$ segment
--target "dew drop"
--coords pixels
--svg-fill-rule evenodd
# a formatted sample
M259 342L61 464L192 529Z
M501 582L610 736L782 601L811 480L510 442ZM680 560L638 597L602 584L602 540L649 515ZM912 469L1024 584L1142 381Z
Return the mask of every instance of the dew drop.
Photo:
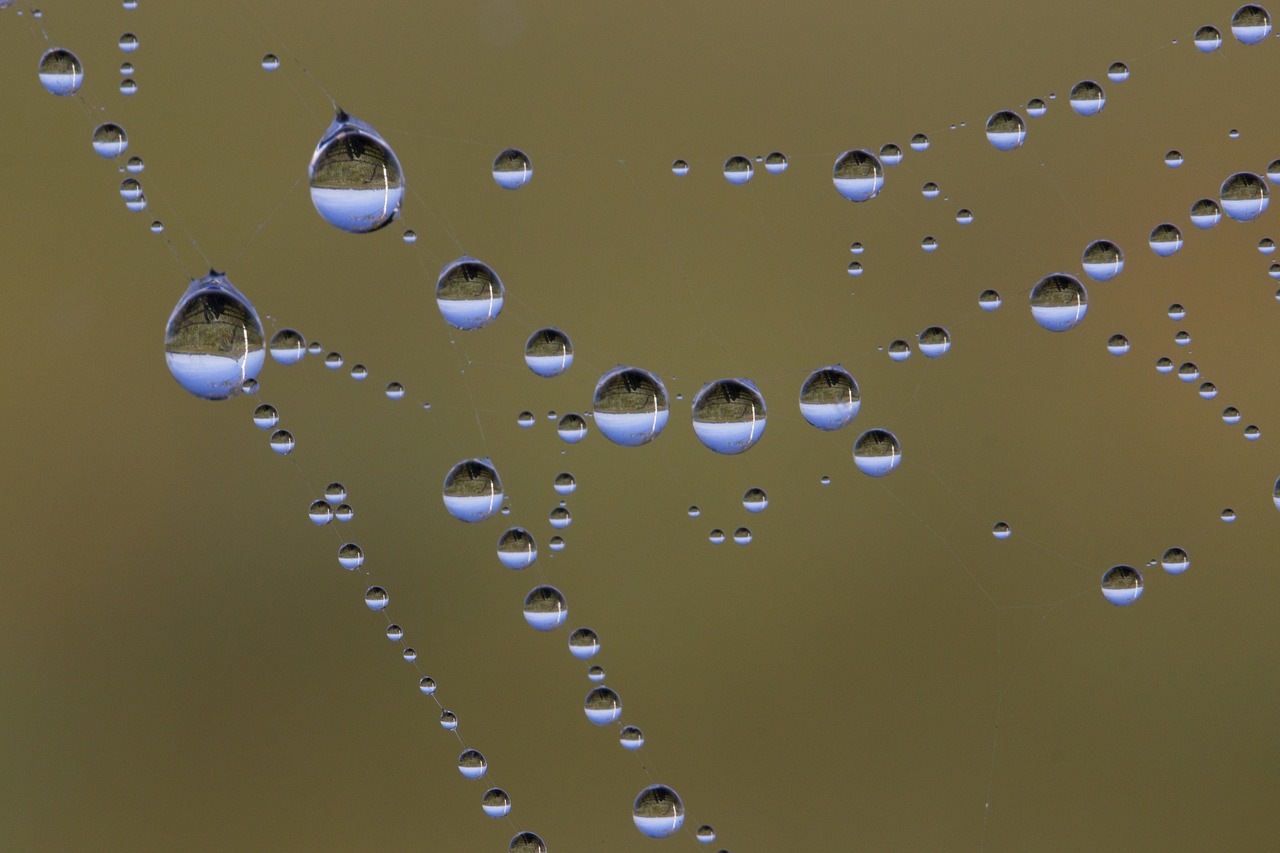
M339 110L315 148L309 168L309 179L311 199L316 210L331 225L351 233L365 233L377 230L389 224L398 214L405 190L402 170L396 155L377 132L366 123Z
M492 164L492 175L495 182L501 187L508 190L516 190L528 183L531 179L533 171L531 161L527 154L519 149L508 148L497 155Z
M695 434L706 447L720 454L733 455L747 451L758 442L766 426L766 405L763 397L751 381L743 379L722 379L707 384L697 393L692 406L692 420Z
M257 376L265 359L264 336L261 323L253 306L222 273L211 272L208 276L192 282L171 313L165 332L165 356L168 367L175 380L191 394L209 400L225 399L241 392L244 382Z

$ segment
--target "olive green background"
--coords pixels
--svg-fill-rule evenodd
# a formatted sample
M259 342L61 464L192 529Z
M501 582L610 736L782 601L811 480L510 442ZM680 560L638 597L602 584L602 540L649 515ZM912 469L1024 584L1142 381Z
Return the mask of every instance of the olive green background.
M1280 832L1274 482L1280 403L1274 391L1275 287L1255 246L1278 214L1198 232L1185 212L1235 170L1260 170L1280 153L1280 122L1266 100L1280 63L1276 40L1201 56L1188 38L1204 22L1228 30L1231 3L664 4L308 2L47 3L39 22L11 7L0 16L9 152L0 162L6 381L2 439L4 559L0 564L0 847L10 850L503 850L517 829L538 831L553 851L695 849L692 828L711 822L727 850L1268 850ZM186 281L224 269L274 329L291 326L347 358L342 371L267 363L258 395L209 404L182 392L163 364L163 326ZM310 208L304 169L332 111L324 90L387 137L410 186L401 221L371 236L338 233ZM619 362L658 372L673 397L669 427L651 446L563 445L545 412L588 411L595 379ZM770 405L766 434L745 456L717 457L693 437L688 406L702 383L730 375L755 379ZM1052 335L1029 319L1027 292L1050 271L1079 272L1083 246L1101 236L1120 243L1129 263L1118 280L1089 287L1089 315L1075 331ZM505 311L488 330L451 332L433 304L435 275L464 250L492 264L509 288ZM580 710L590 684L564 644L579 624L601 633L601 664L648 743L631 755ZM390 590L392 615L491 770L485 782L464 781L453 766L461 748L361 597L372 582ZM491 456L510 495L511 516L466 526L444 513L439 486L452 463ZM832 191L829 169L841 150L907 141L923 130L934 146L889 170L881 197L855 206ZM838 361L860 381L863 411L845 431L822 434L801 421L795 400L807 372ZM651 779L676 787L688 808L685 833L662 842L643 838L630 823L631 800ZM126 213L116 166L91 153L90 131L104 119L126 127L151 209ZM521 362L524 338L545 324L568 331L577 359L565 377L539 380ZM981 135L988 114L1058 94L1019 151L999 153ZM858 432L892 428L904 445L903 467L882 481L858 474L849 455ZM38 57L51 44L76 50L88 70L80 98L53 98L36 81ZM520 601L540 581L565 591L570 624L544 636L523 623ZM948 356L893 364L880 348L939 323L953 333ZM1147 593L1127 610L1103 602L1098 577L1117 562L1144 569ZM543 557L521 574L501 567L493 547L509 523L533 530ZM562 469L578 477L564 552L549 553L552 479ZM718 175L725 158L786 152L791 168L735 188ZM315 529L305 509L331 479L347 485L355 520ZM496 187L487 166L509 144L530 152L535 178L517 193ZM1159 356L1195 361L1222 392L1212 403L1152 367ZM272 402L299 442L292 458L276 457L249 414ZM1092 119L1070 113L1065 94L1084 78L1102 81L1109 103ZM1150 228L1169 219L1185 230L1184 250L1163 260L1144 246ZM509 821L484 818L478 804L488 783L506 787L516 804ZM1192 569L1174 578L1145 563L1175 544L1190 551ZM352 577L335 560L344 539L364 547L366 570ZM750 546L708 544L709 529L753 529ZM769 510L749 517L739 499L753 485L769 491ZM134 61L139 93L119 95L117 66ZM845 275L851 241L866 243L862 278ZM1119 331L1135 348L1117 360L1103 346ZM1006 299L992 315L976 307L987 286ZM1113 60L1131 64L1128 83L1105 81ZM128 58L115 45L128 30L142 42ZM1218 418L1228 403L1245 412L1235 428ZM1188 157L1176 172L1161 163L1170 147ZM257 63L271 49L284 63L269 75ZM381 392L394 379L409 389L398 403ZM527 432L514 423L523 408L540 416ZM683 180L668 171L677 156L693 165ZM946 198L920 197L930 179Z

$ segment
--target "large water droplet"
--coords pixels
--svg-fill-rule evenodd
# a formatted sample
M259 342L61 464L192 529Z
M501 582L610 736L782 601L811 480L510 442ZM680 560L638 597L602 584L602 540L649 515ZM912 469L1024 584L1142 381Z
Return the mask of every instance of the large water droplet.
M1266 181L1259 175L1248 172L1240 172L1232 175L1224 181L1220 190L1221 208L1231 219L1242 222L1252 220L1260 215L1266 210L1269 203L1269 191Z
M593 417L602 434L615 444L630 447L642 445L651 441L665 428L669 415L669 402L665 385L653 374L639 368L620 366L605 373L597 383L593 400Z
M482 521L494 515L500 510L504 497L501 481L495 469L487 459L469 459L458 463L451 469L444 480L443 491L444 505L451 515L465 522L473 523Z
M509 796L502 788L491 788L484 793L481 804L483 812L491 818L502 818L511 812L511 800Z
M1095 281L1104 282L1115 278L1124 269L1124 255L1119 246L1108 240L1095 240L1088 245L1084 251L1082 258L1082 265L1086 274Z
M93 132L91 142L94 151L102 157L110 159L122 155L128 147L128 141L126 133L120 125L108 122L97 126Z
M523 151L513 148L508 148L497 155L492 166L492 175L496 183L505 189L512 190L520 188L531 180L533 171L530 158Z
M1233 15L1231 27L1233 35L1240 43L1247 45L1253 45L1261 42L1271 33L1271 17L1264 7L1254 4L1247 4L1239 8Z
M329 223L342 230L353 233L368 233L384 227L397 216L405 191L405 184L400 164L391 148L370 125L339 110L323 135L312 156L309 171L311 199L318 213Z
M766 426L766 405L763 397L753 383L744 379L724 379L706 384L693 400L692 420L695 433L702 443L715 452L728 455L746 452L758 442Z
M883 187L884 181L882 164L877 157L864 149L845 151L836 161L833 170L833 180L836 190L846 199L856 202L865 202L875 197Z
M1087 311L1087 292L1081 283L1074 277L1064 273L1054 273L1040 280L1031 291L1030 302L1032 316L1042 327L1050 331L1059 332L1073 328L1081 322Z
M1164 257L1170 256L1178 252L1182 245L1183 239L1180 229L1171 223L1166 222L1155 227L1151 232L1149 238L1149 246L1155 254Z
M902 460L902 451L899 441L892 432L882 429L872 429L861 434L855 443L853 451L854 462L860 471L874 477L882 477L890 473L900 465Z
M438 279L436 291L437 305L446 322L458 329L471 330L482 328L492 323L503 309L505 289L500 279L491 267L476 259L465 255L443 267Z
M523 610L525 618L529 625L540 631L550 631L562 625L567 618L567 603L562 593L555 588L547 585L540 585L531 590L525 598Z
M1015 112L1008 110L1002 110L990 116L986 125L986 133L988 141L997 149L1003 151L1011 151L1021 146L1026 139L1026 125L1022 117Z
M529 567L537 558L538 552L535 539L526 529L518 527L512 527L503 533L498 542L497 549L497 555L502 564L508 568L515 570L520 570Z
M468 748L461 753L458 760L458 767L461 774L468 779L480 779L487 773L487 762L483 755L476 749Z
M40 60L38 68L39 80L46 90L55 95L66 96L75 94L83 83L83 66L77 56L70 51L60 47L46 50Z
M684 820L685 809L680 797L671 787L655 784L644 788L635 799L633 810L633 820L637 828L648 837L661 838L670 836L679 830Z
M261 323L253 306L224 275L211 271L210 275L192 282L173 310L166 326L165 343L166 362L174 378L190 393L209 400L223 399L239 394L245 381L256 377L265 359L264 335Z
M860 408L860 389L854 377L840 365L833 365L816 370L810 374L802 385L799 402L801 414L808 423L822 430L835 430L845 426L855 418Z
M1143 590L1143 579L1141 573L1135 568L1125 565L1117 565L1106 571L1102 576L1101 591L1107 601L1118 606L1126 606L1138 600Z
M589 721L597 725L603 726L612 724L620 718L622 713L622 705L618 694L610 688L601 686L593 689L588 693L584 701L584 711Z
M525 360L528 367L539 376L548 378L560 375L570 367L573 361L573 346L567 335L561 330L554 328L543 328L533 333L528 339L525 346Z
M741 156L732 156L725 161L723 168L723 173L726 180L730 183L736 185L744 184L753 178L754 168L749 158Z
M1069 100L1071 108L1078 114L1082 116L1092 116L1102 111L1106 102L1105 95L1102 88L1096 82L1089 80L1078 82L1071 90Z

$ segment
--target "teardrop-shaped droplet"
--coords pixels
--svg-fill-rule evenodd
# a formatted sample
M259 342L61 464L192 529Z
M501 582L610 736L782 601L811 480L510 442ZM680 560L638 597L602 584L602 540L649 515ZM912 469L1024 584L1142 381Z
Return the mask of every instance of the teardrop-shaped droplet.
M190 393L209 400L225 399L240 393L245 381L257 377L265 359L264 335L261 323L253 306L231 283L224 274L212 272L208 276L192 282L173 310L166 326L165 341L166 362L174 378Z
M311 199L318 213L329 223L342 230L352 233L372 232L389 224L398 214L405 190L405 184L400 164L391 148L370 125L339 110L314 151L309 169Z

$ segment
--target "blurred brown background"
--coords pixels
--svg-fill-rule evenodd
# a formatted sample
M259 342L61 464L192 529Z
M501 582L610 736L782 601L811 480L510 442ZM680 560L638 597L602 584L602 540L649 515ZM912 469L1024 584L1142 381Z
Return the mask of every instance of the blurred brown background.
M1277 835L1275 548L1280 403L1274 392L1275 287L1255 246L1278 214L1198 232L1185 212L1235 170L1261 170L1280 153L1280 124L1267 102L1280 44L1244 47L1229 37L1230 3L651 4L310 2L50 3L0 15L10 154L1 163L7 382L2 451L8 488L0 605L0 848L14 850L503 849L518 828L538 831L553 851L694 849L693 828L711 822L728 850L1267 850ZM162 359L163 324L185 285L212 265L228 273L274 330L289 325L347 359L342 371L267 363L258 396L207 404L179 389ZM347 110L378 128L402 160L411 192L399 223L369 236L338 233L310 208L304 171L332 107L302 66ZM561 443L545 412L588 411L596 378L619 362L655 370L673 395L671 424L649 447ZM700 384L726 375L754 378L771 407L764 440L742 457L715 457L691 433L688 407ZM1090 289L1090 312L1079 329L1052 335L1031 322L1026 294L1043 274L1079 271L1083 246L1102 236L1124 247L1125 273ZM504 314L487 330L451 333L433 303L437 271L464 250L492 264L509 288ZM633 756L580 710L590 684L564 643L579 624L600 632L608 680L649 742ZM361 598L372 582L391 591L391 611L491 773L471 783L453 769L460 748ZM491 456L510 495L511 516L466 526L445 515L439 489L450 465L469 456ZM862 384L863 412L846 430L823 435L801 421L795 399L808 371L841 361ZM918 131L934 143L888 171L880 198L855 206L833 192L829 169L841 150L907 142ZM107 119L126 127L151 209L124 211L116 166L91 153L90 130ZM684 833L662 843L631 825L631 800L652 779L677 788L688 810ZM578 357L564 378L539 380L522 365L523 340L543 324L567 330ZM1057 94L1019 151L998 153L981 134L988 114ZM848 455L858 432L894 429L905 463L884 481L858 474ZM53 44L75 50L88 70L80 98L53 98L36 81L38 57ZM539 581L565 591L570 624L546 636L523 623L521 599ZM939 323L953 333L947 357L892 363L880 348ZM493 547L509 523L533 530L543 556L522 574L501 567ZM1104 603L1097 581L1116 562L1143 569L1147 593L1127 610ZM786 152L791 168L733 188L718 173L725 158ZM329 480L346 484L356 519L317 530L304 513ZM565 551L550 555L552 479L561 470L577 476ZM533 157L534 181L514 193L493 184L488 164L510 144ZM1159 356L1195 361L1222 392L1212 403L1152 367ZM280 459L249 417L259 402L276 405L299 447ZM1086 77L1104 84L1108 107L1088 120L1068 110L1067 91ZM1169 219L1184 229L1183 252L1159 259L1144 245L1150 228ZM510 822L483 817L479 796L492 783L514 797ZM1189 35L1208 22L1227 34L1219 54L1198 54ZM1176 544L1192 555L1184 577L1145 563ZM344 539L364 547L367 571L353 578L335 560ZM752 528L751 545L709 544L709 529ZM770 509L750 517L739 498L752 485L769 492ZM845 275L852 240L866 244L863 277ZM116 91L124 60L136 64L137 95ZM1104 350L1116 331L1135 344L1123 359ZM1006 301L993 315L976 306L988 286ZM1116 59L1133 69L1123 85L1104 77ZM129 30L142 46L128 57L115 44ZM1188 158L1176 172L1161 163L1170 147ZM1227 404L1245 413L1235 428L1218 418ZM409 389L398 403L381 392L394 379ZM271 75L258 66L267 50L284 60ZM533 430L516 428L521 409L540 415ZM693 165L683 180L668 171L677 156Z

